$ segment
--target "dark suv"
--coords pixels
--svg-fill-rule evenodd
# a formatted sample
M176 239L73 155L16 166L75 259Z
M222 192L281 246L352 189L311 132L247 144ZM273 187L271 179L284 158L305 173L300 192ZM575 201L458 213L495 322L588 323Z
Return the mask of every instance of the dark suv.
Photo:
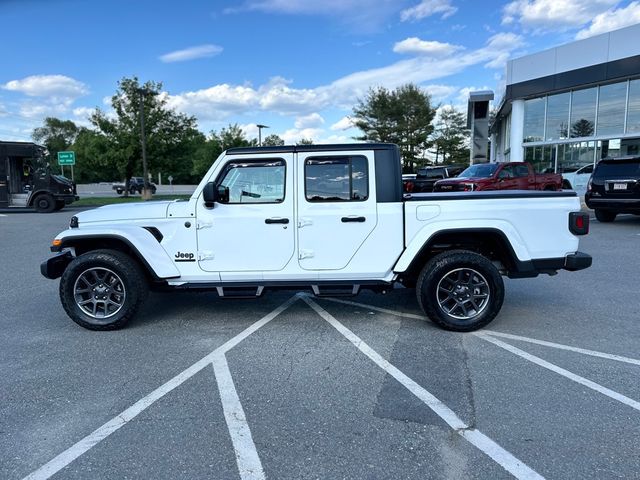
M465 168L464 166L452 165L444 165L440 166L431 166L420 168L417 172L415 179L403 181L404 193L416 193L433 192L435 182L439 180L455 177L462 172Z
M629 213L640 215L640 156L635 156L615 158L607 158L600 161L596 166L588 184L585 200L588 207L595 210L595 216L601 222L612 222L619 213Z

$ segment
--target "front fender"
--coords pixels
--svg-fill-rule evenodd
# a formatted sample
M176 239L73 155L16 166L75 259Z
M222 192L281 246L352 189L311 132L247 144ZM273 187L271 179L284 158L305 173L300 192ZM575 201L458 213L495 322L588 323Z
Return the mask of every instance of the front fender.
M87 241L104 241L108 244L111 240L125 243L156 278L161 279L176 278L181 276L173 261L155 237L147 230L139 226L123 226L116 228L93 228L69 229L60 233L55 239L56 246L52 247L52 251L59 251L64 248L71 247Z

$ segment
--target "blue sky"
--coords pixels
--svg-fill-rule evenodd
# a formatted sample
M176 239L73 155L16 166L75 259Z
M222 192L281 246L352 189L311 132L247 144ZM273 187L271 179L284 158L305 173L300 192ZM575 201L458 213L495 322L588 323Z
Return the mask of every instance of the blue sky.
M206 133L237 122L251 138L257 136L257 122L271 127L262 134L276 133L292 144L302 138L312 138L316 143L349 141L358 131L350 127L348 118L354 104L373 86L395 87L411 81L430 91L434 104L464 107L470 90L493 89L500 98L506 60L635 23L640 23L640 1L592 0L514 0L510 1L444 0L194 0L172 1L0 0L0 59L0 139L30 140L31 132L49 115L87 125L87 116L96 107L107 111L118 80L125 76L162 82L169 104L176 110L197 116L199 128Z

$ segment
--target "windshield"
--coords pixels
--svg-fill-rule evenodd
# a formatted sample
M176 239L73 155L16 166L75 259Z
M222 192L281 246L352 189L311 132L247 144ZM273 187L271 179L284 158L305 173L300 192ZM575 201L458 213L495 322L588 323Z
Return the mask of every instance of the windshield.
M460 173L459 177L466 178L489 178L494 174L497 169L499 165L496 162L491 164L481 164L473 165L469 167Z

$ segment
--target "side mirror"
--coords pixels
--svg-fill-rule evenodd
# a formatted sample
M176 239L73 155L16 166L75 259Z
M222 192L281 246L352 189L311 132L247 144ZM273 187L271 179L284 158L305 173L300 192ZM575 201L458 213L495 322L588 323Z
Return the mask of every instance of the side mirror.
M214 182L210 182L205 185L203 191L203 196L205 207L209 208L213 208L215 203L218 199L218 194L217 196L218 191Z

